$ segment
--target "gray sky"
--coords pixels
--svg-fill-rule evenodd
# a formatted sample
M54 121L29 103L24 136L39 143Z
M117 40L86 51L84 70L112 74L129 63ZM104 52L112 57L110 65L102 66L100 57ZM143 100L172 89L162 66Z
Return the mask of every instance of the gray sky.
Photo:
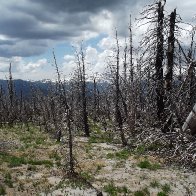
M99 70L98 64L103 64L104 59L112 43L108 38L113 36L116 27L119 33L122 38L126 36L130 12L133 19L139 16L139 12L142 11L143 6L153 2L148 0L62 0L0 0L0 78L5 77L5 73L8 67L9 62L13 63L16 78L23 78L27 79L24 73L29 73L29 79L39 79L47 77L51 78L53 74L48 63L51 59L50 53L53 47L62 65L62 69L66 69L66 63L70 73L73 66L73 57L67 48L63 54L62 50L65 48L59 46L62 44L69 45L78 42L96 39L98 45L92 47L91 41L88 42L89 57L92 55L101 55L104 57L99 57L95 66ZM167 0L167 4L166 9L168 13L175 8L185 22L196 24L196 19L193 18L196 13L196 0L190 0L183 1L175 0ZM136 34L143 30L138 29Z

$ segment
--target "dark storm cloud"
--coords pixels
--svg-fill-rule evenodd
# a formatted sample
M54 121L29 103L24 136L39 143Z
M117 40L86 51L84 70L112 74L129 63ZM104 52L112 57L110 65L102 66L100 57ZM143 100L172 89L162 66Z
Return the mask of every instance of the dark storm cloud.
M68 41L74 38L81 36L82 32L86 31L90 31L94 32L97 31L96 24L92 24L90 17L96 14L103 9L113 11L124 7L127 0L81 0L58 0L54 1L48 0L20 0L22 1L12 0L8 1L6 0L2 0L0 10L0 35L7 37L1 40L0 36L0 56L10 56L14 55L27 56L39 54L41 53L50 46L56 41ZM40 41L44 42L45 39L45 46L40 47ZM34 40L32 45L31 40ZM25 48L24 52L21 51Z
M47 47L48 46L46 41L44 40L38 40L40 41L34 40L22 40L18 41L14 40L15 41L9 41L8 44L5 42L1 42L3 43L2 45L0 41L0 51L1 57L5 57L20 56L26 57L29 56L39 55L44 52Z
M18 55L23 56L29 56L43 53L48 47L53 47L55 43L62 41L64 42L73 40L73 39L81 37L86 31L93 33L105 33L102 25L98 25L97 20L92 20L93 17L102 17L101 23L104 24L108 16L101 16L103 10L108 10L112 15L111 19L113 27L117 27L120 35L124 35L124 33L129 21L129 14L141 11L141 5L145 2L141 0L19 0L0 0L0 56L14 56ZM147 0L145 3L151 2L151 0ZM176 0L170 0L175 4Z
M0 46L9 46L14 45L14 42L10 40L0 40Z
M45 0L30 0L31 2L35 2L39 4L43 7L52 11L56 11L69 12L95 12L100 10L101 9L114 9L119 6L124 5L127 0L55 0L51 1ZM136 1L137 0L132 0L132 2Z
M28 56L40 54L57 41L68 41L74 38L81 36L82 32L87 31L96 32L96 24L92 24L90 17L103 9L113 11L123 7L127 0L79 0L19 0L1 0L0 13L0 55L5 57L18 56ZM6 36L2 40L1 36Z

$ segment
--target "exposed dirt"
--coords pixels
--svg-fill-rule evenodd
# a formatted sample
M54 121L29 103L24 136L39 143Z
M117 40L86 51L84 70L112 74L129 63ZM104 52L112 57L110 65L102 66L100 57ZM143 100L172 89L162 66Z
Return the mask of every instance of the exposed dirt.
M154 196L159 195L184 196L189 195L196 196L196 174L190 171L186 171L179 168L164 166L164 160L156 157L139 155L135 152L131 152L122 148L120 144L98 143L90 143L87 138L81 137L76 137L74 141L75 156L77 160L77 172L97 189L103 192L103 195L149 195ZM91 196L96 195L96 191L92 187L86 186L78 181L70 181L64 176L63 165L65 164L66 144L64 144L64 148L48 135L42 132L38 128L32 127L29 132L23 127L16 127L11 129L6 128L0 130L0 193L6 192L6 195L14 196L43 195L64 196L62 195ZM140 166L142 162L145 166ZM16 157L21 159L16 159Z

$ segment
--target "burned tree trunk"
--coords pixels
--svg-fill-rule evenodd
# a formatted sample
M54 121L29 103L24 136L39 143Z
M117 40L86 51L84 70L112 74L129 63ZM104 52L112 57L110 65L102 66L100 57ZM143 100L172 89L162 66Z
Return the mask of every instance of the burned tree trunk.
M157 116L159 120L162 120L164 109L164 99L163 80L163 66L164 50L163 46L164 42L163 30L164 12L163 14L164 8L160 1L158 4L158 11L157 9L158 15L158 19L157 24L158 22L157 33L157 44L156 59L155 63L156 75L156 98L157 112Z
M166 89L165 95L166 101L165 103L166 107L170 105L171 103L170 91L172 88L173 75L174 61L174 54L175 34L174 36L175 29L176 13L176 9L174 9L174 11L170 14L169 31L168 43L167 56L167 62L165 78L165 91ZM165 133L169 131L171 127L172 121L172 115L168 115L170 116L169 117L164 125L162 129L162 132ZM166 114L167 116L166 112L165 110L165 116ZM170 114L170 111L169 112Z
M171 13L170 18L170 22L169 27L170 25L170 30L168 39L168 43L167 58L167 68L165 78L165 85L166 91L169 91L172 87L173 72L174 62L174 50L175 38L174 34L175 30L176 11L176 9L173 9L175 10Z
M83 77L82 86L82 96L83 112L83 118L84 128L85 134L88 138L90 135L88 120L87 105L86 96L86 84L85 73L85 69L84 56L82 51L82 79Z
M127 144L127 142L124 134L123 127L123 122L122 115L120 109L119 102L120 104L120 87L119 80L120 76L119 69L119 54L120 52L118 40L117 31L116 32L116 43L117 47L116 62L115 80L115 116L117 124L118 129L120 133L120 135L123 146L126 146Z
M12 70L12 66L10 62L9 71L9 78L8 85L9 95L10 105L12 109L13 103L14 92L13 85Z
M191 70L190 68L189 75L189 103L188 103L191 108L192 108L195 102L195 96L196 98L195 92L196 88L195 87L195 83L196 79L195 74L195 62L193 62L194 56L194 41L195 31L193 28L191 35L191 45L188 53L188 57L189 63L192 63L193 65Z
M82 97L81 95L82 101L82 106L83 120L83 124L84 128L85 136L89 137L90 135L90 133L88 121L87 103L86 88L86 76L85 69L84 54L82 48L81 51L81 62L82 64L81 71L80 75L81 74L82 89Z
M95 123L98 119L99 115L99 101L97 85L96 79L94 76L93 83L93 120Z

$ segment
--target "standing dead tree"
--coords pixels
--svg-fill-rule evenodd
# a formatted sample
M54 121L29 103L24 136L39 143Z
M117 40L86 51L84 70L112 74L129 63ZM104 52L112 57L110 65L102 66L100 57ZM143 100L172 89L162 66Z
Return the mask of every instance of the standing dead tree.
M164 5L165 7L164 1L157 0L153 4L146 6L146 9L140 14L142 15L138 22L140 26L144 26L148 29L146 30L145 35L140 43L139 52L139 58L137 62L137 76L136 78L138 82L137 87L137 94L138 106L140 106L140 110L143 113L147 112L150 118L144 118L149 122L147 123L158 124L154 121L155 119L159 122L163 120L165 104L164 103L164 74L163 74L165 47L165 40L164 36L165 30Z
M66 91L64 85L66 85L62 82L58 66L54 52L53 53L54 60L57 76L57 87L58 85L57 97L60 104L60 107L63 112L61 112L61 120L60 125L63 126L64 126L64 122L68 133L68 152L69 150L68 157L68 163L67 168L65 168L67 174L71 177L75 177L77 174L75 170L75 163L73 153L73 139L72 128L72 124L71 109L68 103L67 98Z
M82 90L82 97L83 113L83 120L84 126L85 136L89 137L90 135L90 133L88 121L87 103L86 88L86 75L85 70L86 72L85 67L85 58L84 53L81 47L81 54L82 70L81 74Z
M167 118L167 114L166 107L170 110L167 112L171 113L171 109L170 111L171 106L172 92L171 93L172 87L173 78L174 62L175 43L175 36L176 18L176 9L174 9L173 13L172 11L169 17L169 33L168 40L167 56L166 72L165 77L165 112L165 117L167 120L162 129L162 133L163 131L165 133L169 131L169 127L171 127L172 123L172 116L174 115L169 115L169 118Z
M174 36L175 31L176 15L176 9L174 9L174 10L170 15L169 32L168 42L167 57L167 62L165 78L165 87L168 92L172 87L173 74L174 62L174 54L175 38L175 34Z
M129 127L131 131L132 134L134 134L135 130L135 124L136 108L136 104L134 88L134 71L133 54L133 36L132 27L131 14L130 16L129 33L129 76L127 84L128 84L128 88L127 88L129 91L127 98L129 102L128 107L128 115L129 113L128 121ZM126 50L125 51L126 53Z
M116 32L116 45L117 49L116 54L116 59L115 76L115 82L114 80L115 86L115 118L117 123L117 127L120 133L120 135L123 146L126 146L127 144L127 140L126 140L123 128L123 120L120 108L120 83L119 85L120 77L120 70L119 72L120 66L120 61L119 57L120 55L120 51L118 37L117 30Z
M157 25L157 46L156 55L155 66L156 74L155 72L156 80L156 92L157 110L157 116L160 121L163 117L164 109L164 98L163 79L163 69L164 51L164 46L163 48L164 40L163 30L164 14L164 4L163 6L160 0L158 3L157 14L158 12Z
M86 83L86 72L85 61L85 57L82 46L81 45L80 53L76 52L77 63L78 67L78 72L80 81L81 89L82 113L83 128L84 130L85 136L88 137L90 136L90 131L88 121L87 103L87 99L86 88L87 90Z
M191 70L190 68L189 74L190 78L189 76L189 102L188 100L190 108L192 108L194 106L195 102L196 95L195 94L196 87L195 86L196 79L195 72L195 68L193 65ZM191 42L190 47L188 53L188 60L189 62L187 63L192 63L195 59L194 60L195 56L195 50L194 45L195 47L195 42L194 40L196 31L194 27L191 32Z

